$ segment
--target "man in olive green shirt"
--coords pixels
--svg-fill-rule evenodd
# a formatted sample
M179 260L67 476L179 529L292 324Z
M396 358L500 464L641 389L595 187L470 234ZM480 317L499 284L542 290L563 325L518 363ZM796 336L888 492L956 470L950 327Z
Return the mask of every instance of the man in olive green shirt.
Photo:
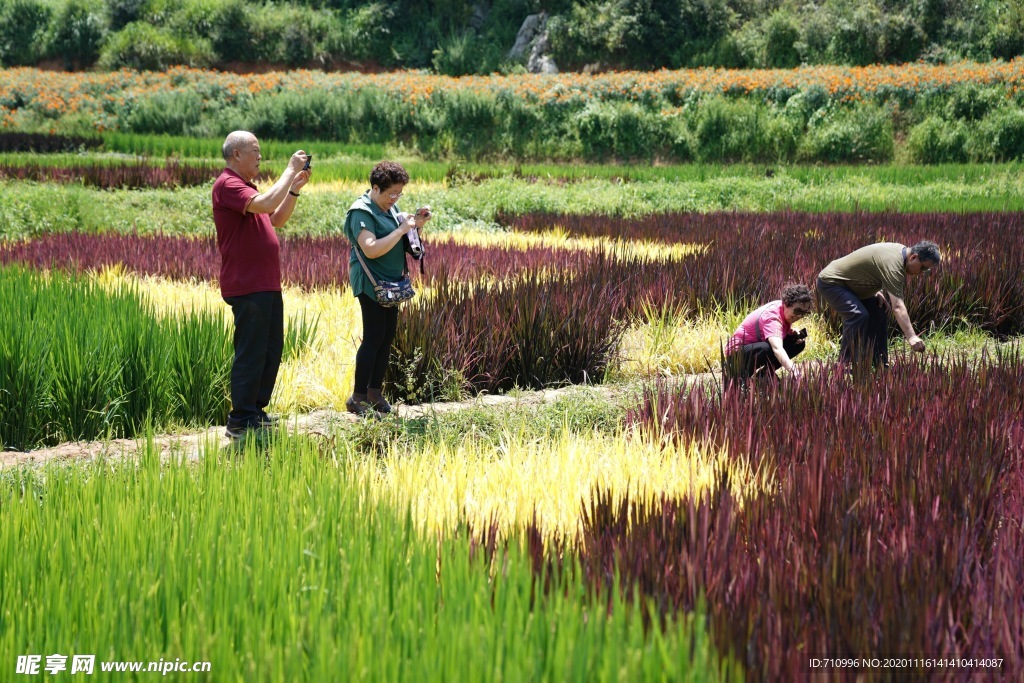
M818 275L817 288L821 296L843 318L843 328L840 350L840 362L865 362L870 356L873 366L888 366L888 312L890 307L912 350L922 353L925 348L923 340L915 332L903 300L905 280L908 275L916 276L941 263L941 255L937 245L927 240L910 247L895 243L879 243L866 246L832 262Z

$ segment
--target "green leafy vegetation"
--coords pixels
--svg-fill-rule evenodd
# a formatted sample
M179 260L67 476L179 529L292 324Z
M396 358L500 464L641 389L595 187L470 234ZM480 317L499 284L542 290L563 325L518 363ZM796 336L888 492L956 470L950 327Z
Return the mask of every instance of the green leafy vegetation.
M531 45L523 53L511 53L520 27L528 16L540 14L538 28L547 35L547 53L561 69L648 69L711 66L735 68L789 68L803 64L865 64L964 59L1011 59L1024 52L1024 11L1011 0L881 1L825 0L820 3L724 0L583 0L498 0L484 4L461 0L438 3L337 0L298 0L248 3L239 0L0 0L0 65L28 65L55 58L68 68L164 68L170 64L226 66L268 64L280 67L428 69L453 76L520 70L528 63Z
M281 434L223 458L212 447L198 464L163 463L152 449L136 461L0 472L0 503L7 521L0 529L0 545L11 558L0 570L0 610L20 616L0 624L0 647L14 653L97 653L97 660L211 661L210 675L196 680L328 680L359 675L367 680L412 681L545 680L555 681L632 680L741 680L739 668L716 654L699 613L650 619L655 605L631 604L614 590L590 593L569 558L541 577L533 571L542 545L530 542L527 529L498 544L489 528L468 529L464 516L456 534L442 537L421 532L411 510L397 509L374 495L372 480L357 469L359 454L344 440L334 448L307 438ZM80 589L68 590L69 576Z

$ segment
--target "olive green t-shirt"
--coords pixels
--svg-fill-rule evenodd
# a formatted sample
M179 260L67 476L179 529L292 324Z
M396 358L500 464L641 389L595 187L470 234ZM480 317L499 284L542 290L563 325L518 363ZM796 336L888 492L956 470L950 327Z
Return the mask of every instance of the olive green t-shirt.
M379 240L397 229L399 224L394 212L385 213L370 199L368 192L353 203L346 214L344 232L351 244L350 265L350 284L354 295L364 294L376 301L376 295L372 284L366 275L357 257L356 250L360 248L357 241L358 235L363 229L368 230ZM378 282L382 280L394 282L400 280L406 272L406 261L403 243L400 239L395 246L384 254L376 258L369 258L360 251L367 267Z
M860 299L869 299L881 290L887 291L893 296L903 298L906 273L904 255L904 245L896 243L878 243L863 247L843 257L833 261L820 272L819 277L826 284L843 286L850 290Z

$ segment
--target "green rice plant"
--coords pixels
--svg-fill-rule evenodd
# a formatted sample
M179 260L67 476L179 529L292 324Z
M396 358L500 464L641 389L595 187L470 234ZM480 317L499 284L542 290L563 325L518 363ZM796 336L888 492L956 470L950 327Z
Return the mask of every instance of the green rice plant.
M174 424L207 424L224 420L227 412L227 379L231 358L231 338L222 316L209 312L192 312L175 317L157 318L152 306L128 287L108 291L80 277L55 273L44 275L6 266L0 270L0 364L0 442L6 448L25 449L68 440L140 434L147 426L168 426Z
M163 319L164 336L172 341L169 350L169 375L173 380L171 386L173 417L182 422L192 424L220 423L226 420L229 407L229 374L233 353L230 333L221 312L201 310L180 317Z
M306 350L315 350L317 342L317 332L319 328L320 318L319 314L307 314L305 310L288 319L285 326L283 356L283 360L286 361L297 357Z
M334 449L281 433L259 450L251 444L228 460L210 448L198 464L161 463L154 448L137 461L0 472L0 506L6 513L0 529L0 549L10 560L0 565L0 614L18 615L0 620L0 649L20 653L96 653L96 670L110 660L208 661L211 671L197 680L291 681L298 680L476 681L484 680L595 681L738 680L743 674L710 646L707 626L700 613L651 619L654 607L643 600L632 606L617 590L590 592L572 560L554 563L552 572L538 577L528 533L498 545L488 530L462 526L452 536L421 534L410 509L395 508L373 495L374 478L351 466L355 455L343 441Z

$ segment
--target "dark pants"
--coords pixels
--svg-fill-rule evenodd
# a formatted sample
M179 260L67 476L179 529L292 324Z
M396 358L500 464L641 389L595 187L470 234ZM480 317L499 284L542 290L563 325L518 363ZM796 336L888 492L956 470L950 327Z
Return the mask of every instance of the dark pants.
M872 366L888 367L888 312L874 296L869 299L860 299L846 287L824 283L820 278L816 281L818 293L843 319L843 327L839 357L841 362L852 362L857 365L865 364L870 358Z
M235 325L233 343L235 352L230 379L232 409L229 414L228 424L235 426L251 426L257 424L269 403L281 362L283 347L283 306L281 292L258 292L236 297L225 297L224 301L231 306Z
M354 391L358 394L366 394L369 388L380 389L383 385L384 378L390 359L391 347L397 331L398 307L387 308L380 306L375 300L364 294L358 294L361 311L363 327L363 338L356 355Z
M765 377L774 376L775 372L781 365L769 343L766 341L747 344L736 350L727 357L724 370L729 378L744 379L752 377ZM805 347L805 340L792 333L783 337L783 347L789 357L793 358L803 351Z

